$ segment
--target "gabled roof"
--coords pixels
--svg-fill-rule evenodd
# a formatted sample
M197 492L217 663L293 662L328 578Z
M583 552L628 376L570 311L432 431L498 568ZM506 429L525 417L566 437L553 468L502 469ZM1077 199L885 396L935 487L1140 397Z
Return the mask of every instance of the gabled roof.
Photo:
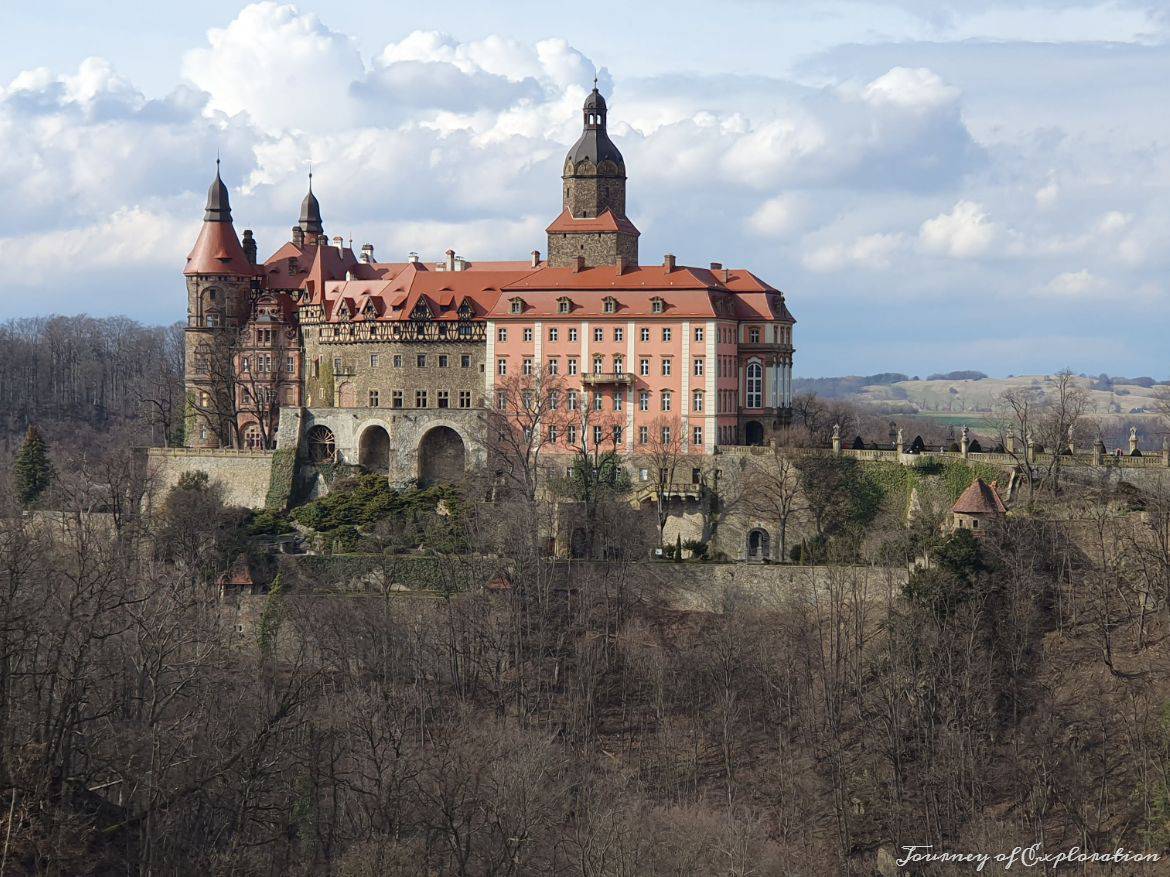
M953 506L952 512L963 514L977 514L1000 515L1006 514L1006 508L995 490L980 478L977 479L966 489Z

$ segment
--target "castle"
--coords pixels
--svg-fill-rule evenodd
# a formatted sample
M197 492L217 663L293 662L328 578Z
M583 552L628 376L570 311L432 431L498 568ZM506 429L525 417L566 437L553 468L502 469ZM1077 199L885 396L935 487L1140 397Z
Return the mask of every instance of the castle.
M537 427L551 455L605 444L632 457L652 442L678 441L686 454L710 454L721 446L764 444L791 419L794 320L781 292L746 269L680 266L671 254L651 266L639 261L639 231L626 214L626 163L607 131L608 108L596 85L583 104L583 131L563 162L561 212L547 228L546 258L536 249L524 261L472 261L448 250L441 262L380 262L369 243L356 252L340 237L328 238L312 179L290 239L261 263L251 230L235 233L228 192L218 170L207 197L203 226L184 270L188 295L186 338L187 447L202 449L295 447L307 461L358 464L400 479L448 477L481 455L485 413L505 411L518 430L536 392L547 396Z

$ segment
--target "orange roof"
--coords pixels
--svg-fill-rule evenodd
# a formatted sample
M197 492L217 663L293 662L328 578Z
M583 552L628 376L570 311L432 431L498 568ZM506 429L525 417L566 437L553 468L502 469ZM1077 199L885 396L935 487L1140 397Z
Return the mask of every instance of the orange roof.
M595 218L574 218L569 209L565 208L561 213L545 231L549 233L578 233L621 232L637 236L641 233L628 218L615 216L608 208Z
M1006 508L996 491L980 478L976 478L957 500L952 509L953 513L968 514L986 514L999 515L1006 514Z
M345 248L339 253L337 247L329 244L305 244L299 246L291 241L283 245L265 261L264 265L268 288L279 289L307 289L306 281L313 280L313 289L320 291L323 281L344 279L347 271L360 278L376 278L388 275L390 266L360 262L351 248ZM290 273L290 259L297 259L297 274Z
M205 221L193 249L187 258L187 263L184 271L184 275L205 274L215 274L245 276L251 276L257 273L257 268L250 263L244 252L231 222L217 221Z

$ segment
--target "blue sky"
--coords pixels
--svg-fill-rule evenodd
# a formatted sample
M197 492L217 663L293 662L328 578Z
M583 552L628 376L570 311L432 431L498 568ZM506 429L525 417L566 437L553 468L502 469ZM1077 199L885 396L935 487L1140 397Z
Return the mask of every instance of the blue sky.
M978 368L993 374L1073 370L1167 377L1163 338L1170 308L1170 116L1165 110L1170 72L1170 17L1165 3L970 0L639 2L594 17L549 3L240 3L44 3L5 10L7 42L0 64L0 255L8 269L0 294L0 318L50 313L127 314L149 323L183 316L182 263L196 232L217 148L222 151L238 229L252 227L265 254L289 237L311 159L328 232L375 244L379 259L400 258L413 250L435 259L450 245L472 260L520 257L543 244L543 228L559 209L559 162L579 126L580 103L596 73L611 100L610 126L628 161L630 215L641 228L644 263L673 251L682 262L746 265L785 291L798 320L798 373L809 375Z

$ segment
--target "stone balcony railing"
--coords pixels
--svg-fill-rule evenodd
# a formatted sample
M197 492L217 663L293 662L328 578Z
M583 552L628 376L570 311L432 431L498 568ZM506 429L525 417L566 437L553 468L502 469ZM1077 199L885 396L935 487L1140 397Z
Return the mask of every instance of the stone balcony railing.
M607 385L611 384L624 385L630 385L634 383L635 377L632 373L624 372L608 372L598 373L594 372L581 375L583 384L587 386Z

